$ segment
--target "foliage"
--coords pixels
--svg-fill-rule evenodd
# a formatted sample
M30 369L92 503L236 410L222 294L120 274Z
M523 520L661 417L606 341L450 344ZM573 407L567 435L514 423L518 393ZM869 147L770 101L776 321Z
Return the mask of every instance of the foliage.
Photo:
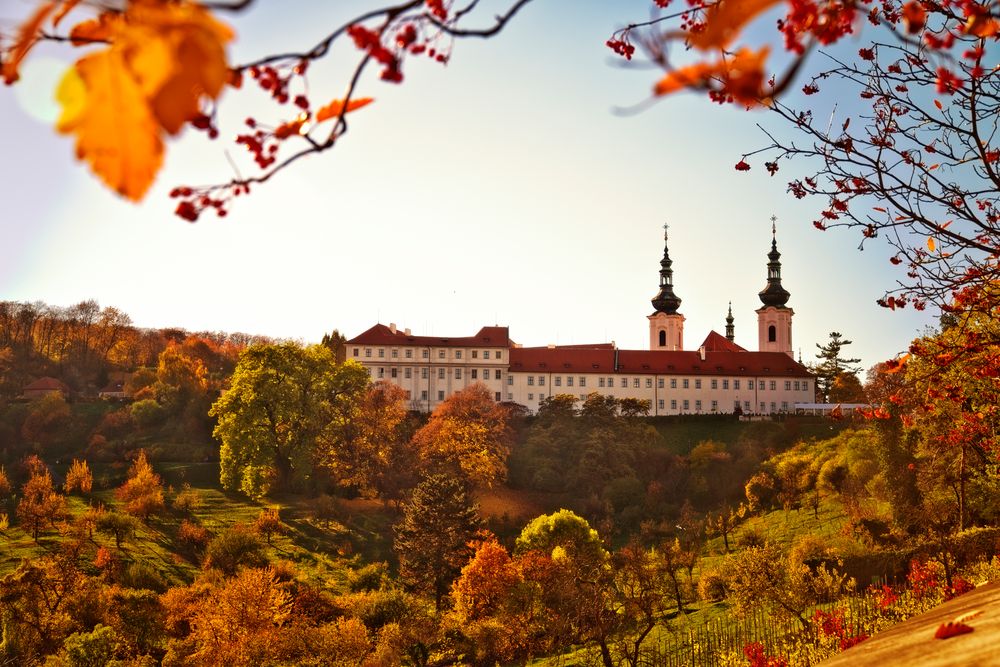
M137 425L141 427L149 427L157 425L161 423L166 415L165 411L162 407L155 399L149 398L136 401L130 407L130 415Z
M268 563L264 550L264 545L253 531L242 525L236 525L223 532L208 543L205 554L205 567L217 569L228 575L232 575L242 568L262 568Z
M404 517L395 529L395 549L400 559L400 576L412 589L432 594L437 610L442 609L443 602L452 582L473 553L469 543L481 528L481 522L463 484L454 478L439 474L429 476L416 487L410 500L404 507Z
M91 632L77 632L70 635L64 640L61 655L68 667L105 667L115 658L119 643L119 639L113 628L99 623Z
M16 511L18 520L21 524L29 527L33 539L37 542L40 530L47 523L51 526L65 514L65 499L55 491L49 470L39 458L33 455L26 460L25 464L28 469L29 477L22 487Z
M88 494L92 491L93 477L86 460L80 461L73 459L64 483L64 492L68 494L78 489L81 494Z
M99 532L113 537L117 548L121 550L124 543L133 537L139 530L141 523L137 518L129 514L124 514L116 512L109 512L105 511L98 514L95 524L95 528Z
M271 545L273 535L281 535L288 531L281 520L277 509L264 509L258 516L254 522L253 526L253 530L264 537L268 545Z
M261 345L250 347L242 353L232 376L230 389L211 406L210 414L218 419L213 435L221 441L222 483L226 489L238 489L253 497L260 497L273 487L281 488L310 479L317 456L317 439L335 415L344 413L357 399L368 383L368 374L362 366L354 362L337 365L332 353L327 347L315 345L303 348L290 342L278 345Z
M833 401L831 394L836 387L838 395L849 395L848 386L850 382L845 376L853 376L857 383L856 373L860 370L855 366L860 360L856 358L845 358L841 357L842 350L845 346L850 345L852 341L844 339L839 332L834 331L829 334L830 341L825 345L815 344L819 350L816 357L821 361L812 368L816 376L816 391L824 403Z
M161 512L164 507L163 489L160 476L154 472L144 450L141 450L129 470L128 477L121 487L116 490L116 496L120 502L124 503L125 511L147 521L151 515Z
M495 402L485 384L477 383L451 395L435 409L426 425L413 434L413 443L422 461L432 470L456 472L471 483L489 486L506 478L506 461L513 436L508 408Z

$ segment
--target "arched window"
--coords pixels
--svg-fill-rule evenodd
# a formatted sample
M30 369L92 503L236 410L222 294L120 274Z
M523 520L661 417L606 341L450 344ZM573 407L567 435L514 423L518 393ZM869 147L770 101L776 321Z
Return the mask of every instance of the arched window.
M768 329L768 342L776 342L776 328L774 325L770 325Z
M659 333L659 346L661 347L665 347L666 345L666 331L662 329Z

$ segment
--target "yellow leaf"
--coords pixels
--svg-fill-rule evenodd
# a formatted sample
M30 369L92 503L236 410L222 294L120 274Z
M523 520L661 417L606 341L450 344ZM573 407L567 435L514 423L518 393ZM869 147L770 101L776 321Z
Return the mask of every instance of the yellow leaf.
M929 237L927 240L927 245L928 249L931 253L935 251L936 245L934 239Z
M760 14L780 2L780 0L722 0L710 8L706 16L704 29L700 32L691 35L688 40L691 45L701 50L722 49L728 46L737 37L744 26Z
M329 103L318 110L315 118L316 122L321 122L329 119L338 117L343 113L349 113L368 105L375 100L367 96L363 98L356 98L349 101L345 111L343 100L337 99L333 100Z
M60 132L75 135L77 157L88 162L96 175L121 195L133 201L140 201L151 184L162 163L163 147L159 128L147 105L140 86L130 75L119 49L108 49L81 58L65 77L60 85L57 96L64 109L56 127Z
M96 18L83 21L75 25L70 31L69 35L72 42L76 47L97 42L107 42L113 40L124 24L121 13L104 12Z
M42 24L51 12L56 9L56 2L45 2L19 28L16 40L10 49L7 58L3 61L2 72L5 84L10 85L17 81L19 77L18 69L20 64L37 42L40 29Z

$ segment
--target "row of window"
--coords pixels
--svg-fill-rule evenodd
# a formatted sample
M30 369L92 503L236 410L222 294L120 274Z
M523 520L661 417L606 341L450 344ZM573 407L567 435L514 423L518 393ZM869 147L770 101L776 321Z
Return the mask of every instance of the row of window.
M680 401L676 400L670 400L670 410L677 411L680 405L683 411L687 412L691 410L691 400L685 399ZM733 407L734 411L750 412L751 408L749 401L744 401L741 406L740 401L736 400ZM703 400L694 400L694 411L700 413L703 409ZM718 400L711 400L710 405L711 412L719 412ZM780 402L781 412L789 412L789 406L787 401ZM658 399L658 410L665 410L666 400ZM767 413L767 402L760 402L760 413ZM776 402L770 402L770 413L776 413L778 407ZM540 402L545 400L547 394L539 393L536 398ZM536 395L528 392L527 400L531 402L535 401ZM507 393L507 400L513 401L513 393ZM579 397L582 402L588 397L584 394L580 394Z
M437 390L437 401L445 401L445 390ZM424 402L428 401L428 397L429 395L427 390L421 390L421 398L420 400ZM501 401L501 392L495 392L494 399L497 403ZM508 394L508 400L512 400L511 396ZM409 398L409 392L407 392L407 398Z
M498 380L502 380L502 373L501 369L493 369L483 368L481 374L479 369L468 369L470 379L475 380L489 380L492 374L493 379ZM378 367L376 373L378 378L383 379L387 377L397 380L400 376L400 369L394 367L389 369L387 376L385 367ZM410 367L404 367L402 370L402 377L406 379L412 379L414 369ZM429 379L429 369L423 366L420 370L420 379ZM446 369L442 367L437 369L437 375L438 379L446 379ZM462 379L463 375L463 368L454 368L454 379ZM369 374L372 375L372 369L369 368Z
M576 386L587 387L587 376L553 376L553 386L562 387L565 380L565 387L573 387L576 380ZM806 391L809 389L808 381L793 380L784 380L784 390ZM757 380L757 390L777 391L777 380ZM613 377L598 377L598 388L611 388L615 386ZM631 381L632 388L642 388L642 378L634 377ZM682 378L680 382L683 389L690 389L691 383L690 378ZM713 377L710 381L710 389L718 390L720 380ZM732 379L732 390L741 390L741 379ZM619 378L621 388L629 388L629 378L623 377ZM527 386L536 386L536 376L527 375ZM694 389L698 390L702 389L703 380L699 378L694 378ZM670 389L678 389L678 378L669 378ZM730 379L726 378L721 380L723 390L730 390ZM653 389L653 378L647 376L644 383L646 388ZM665 388L665 378L657 378L657 386L660 390ZM537 377L537 386L545 386L545 376L541 375ZM754 380L746 379L746 387L749 391L754 389ZM514 375L508 375L508 384L514 384Z
M491 351L494 359L502 361L502 350L482 350L482 359L487 360L491 359ZM414 348L406 348L403 350L405 359L413 359ZM386 358L386 348L377 348L377 358ZM463 349L454 349L454 359L463 359ZM373 354L373 348L364 348L364 358L372 358ZM394 359L399 358L399 349L393 347L390 351L390 356ZM470 350L470 359L479 359L480 350ZM421 349L421 358L425 359L429 359L430 353L429 349ZM438 349L438 359L446 359L446 349ZM360 348L355 347L353 350L353 357L360 357Z

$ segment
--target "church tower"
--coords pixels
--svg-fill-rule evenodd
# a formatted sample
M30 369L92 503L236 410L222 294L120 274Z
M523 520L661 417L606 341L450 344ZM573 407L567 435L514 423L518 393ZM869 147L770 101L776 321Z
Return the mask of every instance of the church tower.
M660 272L659 291L651 301L655 311L652 315L648 316L650 335L650 350L669 350L676 351L683 350L683 336L684 316L677 312L682 300L674 294L672 281L673 277L672 264L668 250L668 225L664 224L664 250Z
M758 295L764 307L757 309L759 330L759 352L783 352L793 359L792 338L792 318L794 311L785 305L790 297L790 293L781 286L781 273L780 254L776 245L776 218L772 215L772 245L769 254L767 285Z
M728 313L726 319L726 339L731 342L734 342L735 335L734 330L734 318L732 312L731 306L731 302L729 302L729 306Z

